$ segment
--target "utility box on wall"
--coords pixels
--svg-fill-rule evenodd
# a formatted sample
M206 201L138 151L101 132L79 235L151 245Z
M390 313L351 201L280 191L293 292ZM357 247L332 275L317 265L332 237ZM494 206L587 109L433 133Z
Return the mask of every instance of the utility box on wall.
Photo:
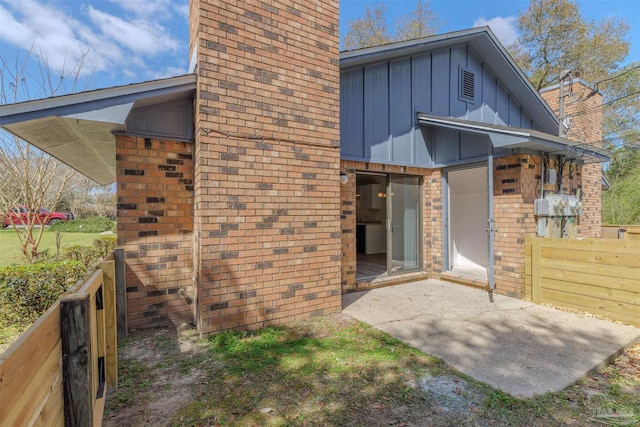
M578 218L582 213L582 203L578 196L574 195L552 194L548 194L542 199L536 199L534 202L534 214L538 217L537 224L537 236L542 237L569 238L577 238L577 222Z

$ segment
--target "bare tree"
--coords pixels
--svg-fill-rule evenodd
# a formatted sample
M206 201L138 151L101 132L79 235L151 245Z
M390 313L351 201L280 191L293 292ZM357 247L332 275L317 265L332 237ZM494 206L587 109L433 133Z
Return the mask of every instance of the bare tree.
M109 186L101 186L94 196L96 208L96 212L99 216L104 217L108 217L112 219L116 217L116 205L117 197L115 193L111 189Z
M348 30L344 38L343 45L344 49L358 49L430 36L436 33L445 22L440 20L430 7L429 1L417 0L416 7L413 11L397 18L393 26L395 33L391 33L387 24L386 7L382 4L368 6L363 17L356 19L348 23Z
M421 38L433 35L437 33L445 22L440 20L430 7L429 1L418 0L416 6L415 10L398 18L395 22L396 40L401 41Z
M67 208L74 216L76 218L83 218L87 216L89 211L88 207L94 204L94 200L92 193L95 188L99 186L96 182L85 176L77 173L69 182L63 195L62 196L61 204Z
M11 215L12 210L19 206L30 213L24 216L19 215L11 217L21 223L21 227L14 227L23 255L29 264L38 258L38 248L44 232L44 227L39 223L48 221L48 217L42 218L37 214L41 208L54 207L59 202L65 187L75 172L52 157L13 135L1 131L0 136L0 166L2 180L0 184L0 216ZM82 59L69 70L63 70L59 73L54 73L46 62L35 57L31 51L21 60L16 60L15 64L9 64L5 58L0 57L0 104L4 105L41 97L60 95L76 90L81 75Z
M355 49L386 44L391 42L392 38L388 31L385 14L386 10L384 4L380 4L375 6L367 6L364 17L349 22L349 29L344 39L344 49Z

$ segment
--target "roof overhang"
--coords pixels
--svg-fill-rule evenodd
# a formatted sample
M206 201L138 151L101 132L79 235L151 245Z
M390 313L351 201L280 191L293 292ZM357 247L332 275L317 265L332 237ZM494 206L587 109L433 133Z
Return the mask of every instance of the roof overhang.
M534 121L545 131L558 128L558 120L555 114L531 84L528 79L488 26L447 33L408 41L400 42L374 47L340 52L340 66L342 70L376 64L382 62L463 44L469 44L482 58L501 83L506 85L515 98L524 105Z
M585 163L596 163L608 161L610 157L607 151L589 144L583 143L529 129L517 128L435 116L418 112L416 121L421 125L447 128L469 133L487 135L495 148L500 148L536 152L543 152L550 155L563 156L568 160L581 161Z
M191 74L182 76L61 96L0 106L0 127L35 146L101 184L109 184L116 180L115 156L115 141L114 132L126 132L125 123L132 109L162 103L193 96L196 88L196 76Z

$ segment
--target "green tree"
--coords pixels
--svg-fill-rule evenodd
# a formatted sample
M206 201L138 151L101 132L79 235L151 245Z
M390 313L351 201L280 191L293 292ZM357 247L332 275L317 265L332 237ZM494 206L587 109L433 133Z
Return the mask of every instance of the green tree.
M630 29L625 19L605 18L598 22L594 21L588 22L583 19L578 5L570 0L531 0L529 8L520 15L517 26L521 37L509 48L515 60L531 81L536 90L558 83L558 77L563 70L581 70L588 81L597 81L608 77L628 55L629 44L625 37Z
M531 0L529 8L520 15L518 22L519 39L507 48L537 90L558 83L562 70L580 70L583 80L595 85L595 89L603 94L603 146L614 152L608 172L613 188L603 194L603 218L605 222L630 224L640 222L640 165L635 154L640 143L640 62L623 64L629 52L629 43L626 38L630 29L625 19L605 17L598 21L588 21L583 18L577 3L570 0ZM592 93L569 93L569 99L578 100L588 97ZM588 112L582 111L574 114L584 114Z
M625 39L630 29L625 19L605 18L599 21L586 21L582 16L578 5L570 0L531 0L529 8L520 15L518 21L519 38L508 49L519 66L524 71L536 90L558 83L560 74L565 70L580 70L583 80L596 85L603 96L604 130L604 146L611 149L638 139L637 130L639 124L638 97L640 90L640 64L632 63L621 67L628 54L629 42ZM575 94L577 98L590 96L590 93Z
M640 143L634 146L626 145L619 148L613 152L611 164L606 173L611 182L611 188L603 193L603 222L610 224L619 224L623 225L640 224Z
M343 47L348 50L377 46L390 43L425 37L435 34L445 22L440 20L432 10L428 1L417 0L416 7L413 11L397 18L393 26L395 33L391 32L387 23L386 9L383 4L368 6L363 17L351 21L348 25L349 29L343 40Z

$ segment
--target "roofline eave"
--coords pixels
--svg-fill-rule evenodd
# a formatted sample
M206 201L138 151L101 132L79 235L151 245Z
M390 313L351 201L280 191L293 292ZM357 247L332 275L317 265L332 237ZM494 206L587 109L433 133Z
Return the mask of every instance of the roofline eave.
M517 144L515 143L511 146L515 147L524 140L531 142L547 149L543 152L551 153L562 153L577 158L585 156L603 162L607 161L611 158L606 150L586 144L582 144L568 139L553 135L546 134L535 130L503 126L435 116L423 113L417 113L416 118L418 124L444 127L456 130L491 135L502 135L508 137L514 138L513 141L521 141Z
M0 126L50 116L61 116L71 115L98 108L107 108L115 105L130 104L139 99L176 93L185 92L196 89L196 78L195 74L190 74L171 78L89 91L0 106Z

